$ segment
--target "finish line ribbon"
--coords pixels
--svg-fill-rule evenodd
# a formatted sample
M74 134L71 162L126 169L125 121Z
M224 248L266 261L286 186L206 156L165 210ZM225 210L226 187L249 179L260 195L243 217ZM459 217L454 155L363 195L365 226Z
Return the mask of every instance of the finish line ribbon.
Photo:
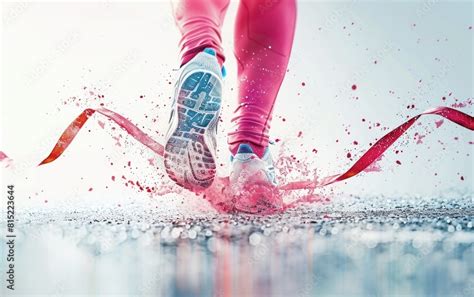
M426 111L413 117L385 135L368 149L348 170L341 174L325 177L319 181L315 180L299 181L286 184L279 187L280 190L289 190L312 189L326 186L341 181L348 179L357 175L373 163L398 139L421 117L425 115L437 115L470 130L474 130L474 118L467 114L452 108L446 107L438 107ZM120 114L105 108L100 108L96 109L86 109L68 126L62 134L51 152L38 166L50 163L54 161L64 152L74 139L84 125L94 113L98 113L108 118L117 124L131 136L157 154L163 157L164 151L164 147Z

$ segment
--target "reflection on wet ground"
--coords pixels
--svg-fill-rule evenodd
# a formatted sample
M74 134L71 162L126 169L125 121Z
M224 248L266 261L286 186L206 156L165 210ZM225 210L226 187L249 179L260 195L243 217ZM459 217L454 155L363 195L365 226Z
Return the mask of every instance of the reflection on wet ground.
M474 209L470 195L455 199L435 199L412 202L399 199L373 198L374 203L355 198L349 203L299 207L283 214L263 217L258 216L205 214L188 216L171 214L138 207L125 207L103 210L85 209L70 211L24 212L19 215L17 254L17 294L71 295L172 296L424 296L474 296Z

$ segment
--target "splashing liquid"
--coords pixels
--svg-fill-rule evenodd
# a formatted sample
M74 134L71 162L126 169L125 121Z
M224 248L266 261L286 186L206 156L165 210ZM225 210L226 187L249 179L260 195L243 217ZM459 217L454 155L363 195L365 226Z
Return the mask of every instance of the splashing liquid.
M284 184L266 193L274 201L282 201L282 196L289 191L302 190L309 190L309 193L288 204L284 204L279 210L285 210L303 202L323 201L324 198L314 193L314 190L355 176L364 171L378 171L376 164L380 159L385 151L413 125L423 115L437 115L470 130L474 130L474 117L449 107L438 107L426 111L411 118L385 135L373 145L345 172L320 179L316 177L308 180L302 180ZM89 109L84 110L64 131L51 152L38 166L50 163L57 159L67 148L91 116L96 113L103 115L116 123L131 136L150 149L157 155L162 157L164 153L164 147L120 114L105 108ZM219 212L230 212L234 210L234 199L232 195L228 177L216 177L212 186L203 192L197 194L210 202ZM248 191L246 199L255 201L261 197L260 191ZM266 210L258 210L259 215L275 211L270 208ZM290 157L280 156L276 164L283 162ZM6 156L2 153L4 160Z

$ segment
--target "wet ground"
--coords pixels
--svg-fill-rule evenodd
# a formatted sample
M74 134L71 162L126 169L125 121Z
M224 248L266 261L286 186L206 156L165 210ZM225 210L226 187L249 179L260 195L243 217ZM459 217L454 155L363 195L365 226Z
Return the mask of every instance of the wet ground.
M222 215L211 212L187 215L168 213L158 208L148 209L142 206L126 206L104 209L51 209L47 211L23 210L18 215L16 257L16 294L28 296L37 295L68 296L72 295L145 296L432 296L474 296L474 209L471 195L454 198L404 199L346 197L326 204L304 205L283 214L263 217L244 215Z

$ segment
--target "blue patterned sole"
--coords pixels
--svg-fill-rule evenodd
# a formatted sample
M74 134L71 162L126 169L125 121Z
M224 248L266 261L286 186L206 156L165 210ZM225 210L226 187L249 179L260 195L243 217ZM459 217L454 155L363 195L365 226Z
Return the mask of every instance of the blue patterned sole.
M200 71L191 74L184 80L179 91L175 109L173 116L178 116L178 124L176 128L172 133L165 146L164 162L166 171L170 178L179 185L192 190L197 190L204 189L210 186L214 179L216 171L216 166L215 161L209 147L211 145L205 142L210 140L215 142L215 132L221 105L221 100L222 88L220 80L210 73ZM210 136L206 139L205 134Z

